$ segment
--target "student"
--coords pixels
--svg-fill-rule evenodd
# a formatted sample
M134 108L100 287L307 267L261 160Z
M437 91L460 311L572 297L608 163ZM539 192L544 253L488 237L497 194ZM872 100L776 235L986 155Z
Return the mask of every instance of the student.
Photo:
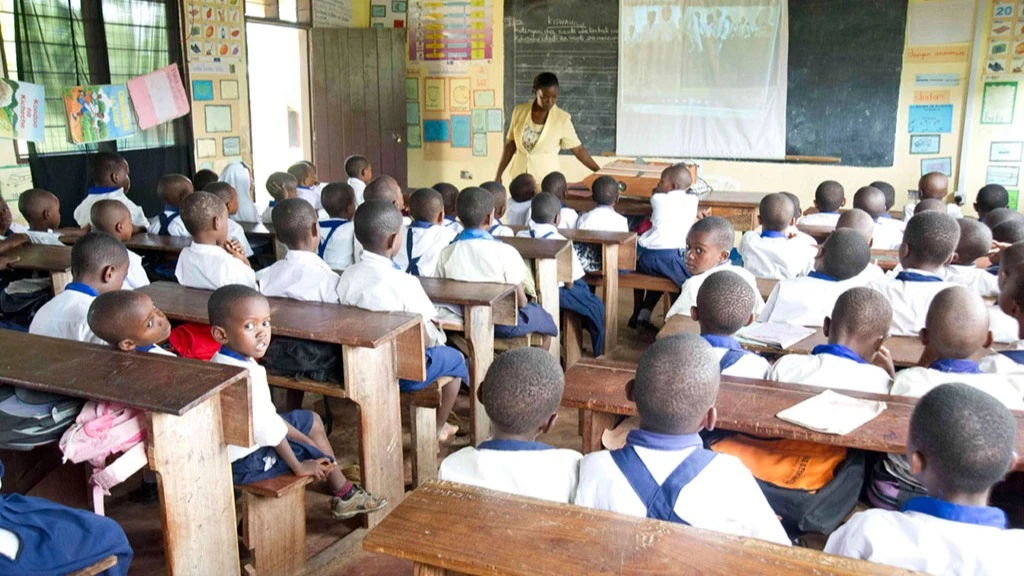
M206 186L219 180L217 173L209 169L201 169L195 173L191 181L192 183L193 190L198 191L204 190Z
M491 192L495 207L494 222L488 231L493 237L510 237L514 236L514 231L503 224L501 219L505 216L507 208L507 201L508 195L506 189L501 183L491 181L482 183L480 187Z
M103 200L93 204L90 217L93 228L97 231L107 233L123 243L127 242L132 236L133 229L130 212L123 204L115 200ZM131 250L127 250L129 262L128 271L123 283L123 290L133 290L150 285L148 277L142 263L142 257Z
M998 184L989 184L984 186L978 191L974 205L979 221L983 221L986 215L993 210L1001 208L1008 208L1009 202L1009 196L1006 188Z
M102 232L92 232L77 241L71 250L71 269L73 281L66 286L63 292L53 298L37 311L29 328L29 333L89 343L104 343L88 328L87 317L89 307L98 294L121 289L128 271L129 262L126 248L115 238Z
M1013 343L1020 347L1018 338L1019 322L1001 306L1001 296L1008 289L1009 281L1009 272L1011 272L1024 261L1024 242L1018 242L1002 250L1000 256L1001 265L997 277L997 283L1000 293L1000 297L995 304L988 307L989 313L990 330L993 334L993 341L1006 344ZM993 371L986 368L983 360L982 364L984 371Z
M63 244L59 239L61 234L58 230L60 226L60 201L53 193L40 188L32 188L19 195L18 204L19 211L29 224L29 228L25 233L32 244L63 246Z
M934 388L916 403L909 424L907 455L913 475L926 489L929 496L910 499L897 511L877 509L859 512L829 537L823 552L935 574L1010 574L1018 563L1018 545L1024 545L1024 531L1008 528L1006 513L987 504L992 487L1003 480L1014 462L1017 426L1013 414L989 396L965 384L947 384Z
M13 221L13 216L7 201L0 196L0 254L1 255L29 242L28 238L25 234L27 227ZM17 260L4 259L0 255L0 264L3 268Z
M790 192L783 191L779 193L789 198L793 206L793 217L787 231L787 235L794 238L801 238L810 245L817 246L818 242L811 236L799 230L797 224L802 216L802 210L800 200L796 195Z
M438 480L456 482L554 502L571 503L575 495L578 478L578 468L582 455L575 450L559 449L537 441L538 435L548 433L555 423L564 388L564 377L559 363L546 352L532 348L521 348L506 352L495 358L478 390L479 401L483 404L492 424L492 437L477 447L469 446L450 455L442 461L438 474Z
M595 208L580 215L575 227L580 230L589 230L609 232L629 232L628 223L626 217L616 212L615 208L619 195L618 184L611 176L601 176L594 181L591 188L592 198L596 204Z
M759 206L759 221L762 227L762 232L748 231L742 236L739 249L745 269L758 278L782 279L793 278L806 274L812 268L817 250L815 246L808 244L803 238L789 238L788 231L793 218L792 203L787 197L781 194L769 194L762 199Z
M443 221L441 225L445 228L449 229L455 235L462 232L463 228L456 218L456 205L459 192L458 188L451 184L446 182L440 182L431 187L441 195L443 203ZM416 217L411 214L411 206L410 208L410 216L415 221Z
M721 375L763 379L770 368L768 361L758 355L745 351L733 335L743 327L751 324L754 319L753 309L756 301L755 292L743 278L729 270L711 273L698 292L695 306L691 308L691 317L700 324L701 337L709 343L718 359Z
M997 208L988 212L982 220L985 225L994 230L999 224L1007 220L1024 220L1024 215L1014 210L1010 210L1009 208Z
M925 318L932 299L937 293L953 285L945 280L945 266L951 261L959 239L959 228L954 219L944 214L926 211L908 222L899 254L901 270L869 284L884 294L893 308L893 321L891 331L893 335L916 336L924 326Z
M253 256L254 253L249 243L244 230L239 223L230 218L237 213L239 209L238 195L234 187L227 183L218 181L207 185L203 190L215 195L223 201L227 207L229 216L227 223L229 239L238 243L247 258Z
M689 192L693 179L686 164L681 163L665 168L651 198L652 214L651 219L652 227L638 238L637 272L667 278L681 287L687 279L701 272L688 269L688 234L698 213L698 196ZM630 327L642 326L648 331L657 330L650 321L651 313L662 296L662 292L634 290L634 309L628 323ZM696 287L691 299L682 310L686 314L695 301ZM730 238L728 253L733 245Z
M113 348L126 352L138 351L173 357L172 353L158 346L167 341L171 330L171 324L161 310L155 306L150 297L143 292L128 290L116 290L101 294L94 299L87 314L88 325L95 335Z
M862 210L854 208L850 210L843 212L837 222L836 229L851 229L857 231L871 246L873 242L874 222L868 214ZM858 276L851 280L850 284L859 286L868 284L885 276L885 272L875 262L870 262L867 266Z
M516 249L509 245L493 239L487 231L493 224L493 201L491 193L479 188L468 188L459 195L457 206L459 218L466 228L452 244L442 250L438 260L437 277L461 281L502 283L515 285L518 310L518 322L516 326L495 325L495 337L503 339L517 338L533 333L543 335L543 346L546 350L550 344L550 336L558 336L558 328L548 312L535 302L530 302L529 297L537 297L532 274Z
M860 209L866 212L874 221L873 246L881 250L897 250L902 243L902 238L905 227L902 221L898 221L891 218L882 218L888 213L885 207L885 194L879 189L869 186L858 189L854 196L854 208Z
M426 379L421 382L399 380L401 392L410 392L422 389L442 377L454 378L443 387L441 403L436 412L438 442L448 442L458 429L447 421L462 383L469 383L468 367L462 355L457 349L445 346L446 336L434 323L437 311L417 279L402 272L392 259L403 247L402 218L400 211L385 199L368 199L357 209L355 217L355 236L364 248L362 259L347 270L338 285L339 303L379 312L408 312L421 314L428 346L426 352Z
M1012 244L1024 239L1024 219L1011 218L1003 221L992 228L992 235L994 241L1005 244Z
M254 447L227 446L232 466L233 481L237 485L248 484L276 477L290 472L298 476L308 476L317 481L328 479L332 496L330 503L332 516L336 519L344 519L382 509L387 505L386 499L369 494L345 479L337 465L319 414L305 410L298 410L278 415L272 403L265 369L256 362L264 356L272 338L269 302L261 294L246 286L228 285L216 290L209 299L208 313L212 336L222 346L211 362L247 368L251 382Z
M858 232L847 229L837 229L827 239L814 263L814 270L805 276L780 281L774 288L759 317L759 321L805 326L820 327L833 308L838 297L848 289L857 285L857 279L866 267L870 259L870 248Z
M844 187L836 181L828 180L819 184L815 191L814 206L815 212L804 215L799 221L800 225L834 227L839 217L839 211L846 203Z
M945 202L945 199L949 192L949 177L940 172L931 172L921 177L918 184L918 194L920 200L933 199ZM949 216L958 219L963 217L962 210L955 204L946 204L946 209ZM904 208L904 221L909 221L915 213L916 207L914 203L908 203Z
M883 394L888 393L894 370L889 352L883 345L888 336L892 317L892 308L883 295L874 289L866 287L855 287L841 293L829 315L823 321L823 332L828 339L828 344L815 346L810 355L789 354L782 356L772 367L766 379L776 381Z
M553 194L559 201L561 206L560 213L560 221L559 228L568 229L574 229L577 227L579 215L574 209L568 207L565 203L568 190L568 184L565 176L561 173L556 171L550 173L544 177L541 183L541 191Z
M1012 349L990 354L981 359L979 366L984 372L992 374L1011 374L1024 373L1024 329L1020 328L1024 325L1024 256L1016 256L1012 267L1008 266L1001 270L1000 277L1001 290L996 307L999 315L1010 319L1015 330L1011 341L1017 345ZM1024 252L1024 242L1014 246L1019 252ZM996 317L990 307L990 320Z
M394 258L395 263L404 271L414 276L435 277L438 256L442 249L452 243L457 235L454 227L445 225L446 212L444 196L435 188L425 188L416 191L410 198L409 213L413 220L410 226L405 230L402 241L402 246Z
M915 213L922 213L927 211L931 211L941 213L947 213L946 205L942 200L933 198L927 198L920 201L915 205Z
M316 211L299 197L282 201L275 206L273 213L273 222L277 239L289 248L284 258L256 273L256 279L260 292L266 297L280 297L302 301L338 303L337 289L340 278L317 253L320 241L320 229L318 225Z
M526 226L529 221L529 212L533 198L537 193L537 184L535 178L526 172L515 177L509 185L511 200L508 204L505 224L512 226Z
M321 202L329 218L320 221L319 241L316 251L332 270L345 270L354 263L355 238L353 220L356 208L363 202L349 183L330 183L321 190Z
M741 267L733 266L729 258L735 234L732 224L722 217L709 216L697 221L689 230L686 241L687 249L685 264L687 269L692 275L682 286L680 295L666 315L666 319L677 314L689 315L690 309L695 305L698 292L702 284L710 274L722 270L728 270L742 277L753 289L755 293L754 313L759 315L764 307L764 301L757 287L756 278L748 271Z
M252 288L256 286L255 275L238 242L228 239L228 209L220 198L208 192L194 192L182 202L181 217L193 240L192 244L181 251L176 266L175 275L180 285L212 291L229 284L241 284Z
M235 214L231 215L231 219L240 223L250 223L255 224L261 222L261 215L255 205L253 198L254 185L252 169L241 161L237 160L229 163L221 173L220 181L228 183L236 190L239 209Z
M265 224L272 223L272 211L276 203L286 199L298 197L297 192L298 181L294 176L286 172L274 172L268 178L266 184L266 188L272 199L269 205L262 214L262 222Z
M288 168L288 173L292 174L297 180L297 196L307 201L317 210L321 210L322 206L320 198L319 182L316 168L311 162L301 161L294 164Z
M84 227L89 224L89 217L92 204L100 200L109 199L120 201L128 207L132 215L132 220L137 232L144 232L149 223L142 208L128 198L130 187L129 167L125 159L116 153L108 152L98 152L90 157L91 186L86 196L74 211L74 217L79 226Z
M978 220L962 218L957 220L960 230L960 237L957 248L952 261L945 269L945 277L947 281L966 286L976 291L981 297L986 298L996 297L999 293L998 278L989 273L983 268L979 268L975 265L975 261L987 256L992 246L992 232Z
M353 155L347 158L345 162L345 170L348 177L347 184L352 188L356 201L356 207L364 202L364 191L367 185L374 179L372 165L365 156Z
M574 503L579 505L631 515L689 524L695 527L762 539L784 545L791 543L752 475L738 459L706 450L698 433L702 430L713 431L717 416L715 405L719 384L719 363L710 345L697 335L681 334L656 341L641 357L634 380L627 384L626 395L637 407L641 427L628 433L625 448L613 452L603 451L585 456L580 465L580 479Z
M577 254L573 250L571 258L572 282L559 287L559 300L560 308L579 315L582 321L582 327L591 335L594 357L603 355L604 333L604 305L598 297L590 291L589 287L583 279L585 273ZM561 202L553 193L542 192L533 198L531 205L531 215L530 230L520 232L516 236L546 239L566 239L559 232L561 213Z
M368 185L364 191L364 200L383 199L391 202L401 213L406 209L405 202L405 198L397 181L392 177L388 175L382 175L377 177ZM411 223L411 219L406 218L402 219L407 226Z
M148 233L163 236L189 236L180 217L180 206L185 197L193 192L193 182L185 176L180 174L166 174L159 179L157 185L157 195L165 205L162 212L152 219L148 228Z
M881 215L880 218L892 218L891 214L889 213L892 209L895 203L895 188L890 183L883 181L875 181L868 185L883 192L885 199L885 214Z

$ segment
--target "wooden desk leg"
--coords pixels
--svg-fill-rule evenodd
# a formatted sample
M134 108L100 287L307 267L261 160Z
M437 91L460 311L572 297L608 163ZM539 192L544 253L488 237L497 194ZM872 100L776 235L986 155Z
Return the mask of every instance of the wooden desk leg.
M618 310L619 296L618 292L619 270L619 246L615 244L604 244L603 249L603 260L602 264L605 282L604 295L605 325L605 337L604 351L607 355L616 347L618 334Z
M551 316L557 329L559 325L560 312L558 286L557 263L556 259L536 259L535 263L536 269L536 287L538 294L538 302ZM560 337L551 337L551 345L549 351L556 361L561 362Z
M602 450L601 436L605 430L613 428L616 420L616 415L588 410L581 410L583 417L582 453L587 454L591 452Z
M477 392L494 358L494 326L491 306L466 306L464 310L465 334L470 350L468 364L471 380L468 384L470 388L472 440L474 447L490 438L490 421L483 406L479 401Z
M384 510L368 515L368 527L373 527L401 502L404 497L403 449L402 440L400 402L395 349L397 344L392 340L376 348L343 347L344 382L348 397L360 406L360 463L363 485L365 489L378 496L386 497L389 505Z
M147 449L150 467L158 475L167 572L176 576L190 575L203 576L211 574L237 574L239 570L237 529L230 463L222 431L220 396L214 395L182 416L153 413L148 414Z
M70 271L51 272L51 279L53 292L55 296L61 294L65 289L66 285L72 281L72 275Z

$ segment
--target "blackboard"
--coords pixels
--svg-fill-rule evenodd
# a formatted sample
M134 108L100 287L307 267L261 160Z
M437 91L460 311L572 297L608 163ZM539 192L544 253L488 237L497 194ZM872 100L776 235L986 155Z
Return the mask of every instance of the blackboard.
M844 166L892 166L907 14L907 0L789 0L789 46L786 151L788 155L839 157ZM560 78L560 106L571 113L579 136L591 153L615 152L618 63L618 0L505 0L505 110L507 119L516 104L530 100L533 76L542 71L554 71Z

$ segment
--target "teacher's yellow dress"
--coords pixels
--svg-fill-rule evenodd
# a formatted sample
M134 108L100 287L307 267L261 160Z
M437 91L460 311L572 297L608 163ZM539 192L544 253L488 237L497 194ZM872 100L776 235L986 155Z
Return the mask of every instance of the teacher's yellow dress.
M544 126L535 125L531 119L532 101L516 106L512 114L507 139L516 143L516 152L512 160L509 175L513 178L523 173L529 173L539 180L552 172L559 170L558 154L560 150L572 149L581 145L572 122L570 114L555 105L549 112Z

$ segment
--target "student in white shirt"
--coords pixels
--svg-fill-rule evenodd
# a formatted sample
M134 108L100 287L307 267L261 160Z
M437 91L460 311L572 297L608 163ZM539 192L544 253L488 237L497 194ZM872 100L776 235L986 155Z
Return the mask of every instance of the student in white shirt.
M247 368L251 382L252 398L253 447L228 446L228 454L231 461L233 481L236 485L253 483L291 473L301 477L311 477L317 481L327 480L332 494L330 505L333 518L341 520L381 509L387 505L386 499L373 496L345 479L337 463L320 417L313 411L298 410L278 415L272 402L265 369L256 362L265 355L272 337L270 307L267 299L251 288L239 285L229 285L218 289L211 295L208 304L208 313L212 336L222 346L211 362Z
M332 270L345 270L354 263L355 241L353 220L356 208L361 203L357 200L354 189L348 183L332 183L325 186L321 192L322 204L329 217L320 221L320 236L316 252Z
M125 159L116 153L106 152L98 152L90 157L91 185L86 196L74 211L74 217L79 226L84 227L89 223L91 205L97 201L105 199L117 200L125 204L129 209L132 215L132 220L137 232L144 232L150 223L142 208L127 198L130 187L129 167Z
M904 221L909 221L917 211L919 202L926 200L937 200L945 205L946 213L952 217L958 219L963 217L961 209L955 204L945 204L945 199L948 194L949 182L949 178L944 174L940 172L932 172L922 176L919 181L918 186L919 201L917 204L911 203L907 203L904 208Z
M44 189L34 188L26 191L19 195L18 204L19 210L28 223L28 230L24 232L32 244L59 246L65 245L59 240L61 234L59 230L60 224L60 203L58 197Z
M399 381L400 391L407 392L420 390L442 377L452 378L442 389L441 403L436 412L438 442L447 442L458 429L447 422L462 383L469 383L468 368L464 357L456 348L445 346L445 334L433 323L438 313L416 278L403 272L392 259L403 246L402 219L401 212L386 200L368 198L357 210L355 217L355 233L364 250L361 260L346 271L338 285L339 303L374 311L417 313L421 315L428 345L426 352L426 380L419 382L404 379Z
M761 200L759 207L759 221L762 227L762 232L748 231L742 237L739 248L739 252L743 260L743 267L757 277L783 280L803 275L812 270L817 250L816 244L810 244L803 238L789 237L788 229L793 218L792 203L786 196L777 193L768 195Z
M823 332L828 339L828 344L816 346L810 355L786 354L776 361L766 378L776 381L883 394L888 394L894 369L889 351L883 345L888 336L892 315L891 306L881 293L868 287L853 287L839 296L829 316L824 319Z
M979 363L980 368L987 373L1001 374L1010 373L1024 373L1024 331L1020 323L1024 318L1024 261L1024 257L1020 256L1016 257L1012 267L1006 266L1009 248L1003 252L1002 259L1004 265L1000 270L1000 277L1001 291L997 305L1001 315L1010 319L1016 327L1015 338L1016 345L1014 349L991 354L982 359ZM1019 244L1024 248L1024 243Z
M491 192L495 207L494 216L494 222L488 230L489 234L494 237L511 237L515 235L513 230L503 224L502 219L506 213L508 205L508 195L504 186L498 182L490 181L482 184L480 187Z
M734 335L743 327L751 324L754 319L753 309L756 301L755 291L739 274L726 270L711 273L698 291L695 307L691 307L691 317L699 322L701 335L711 346L719 362L721 375L764 379L771 366L769 362L756 354L744 350Z
M905 225L902 221L883 217L887 215L885 195L883 191L871 186L859 188L854 196L854 208L865 211L874 220L873 241L873 247L882 250L894 250L899 248L902 243L902 238Z
M893 310L893 323L891 331L893 335L916 336L923 327L929 306L935 294L955 284L945 281L945 266L951 261L959 239L959 227L954 220L945 214L934 212L923 212L908 222L899 254L901 269L869 285L883 293L890 302Z
M322 209L318 176L316 167L312 163L305 161L301 161L294 164L288 168L288 172L297 178L297 196L307 201L318 211Z
M491 421L492 437L476 447L470 446L451 454L442 461L438 474L439 480L456 482L554 502L571 503L576 493L579 463L583 456L575 450L559 449L537 441L537 437L550 431L555 423L564 388L564 376L558 362L547 353L535 348L520 348L497 355L477 393Z
M1014 574L1019 568L1019 551L1024 542L1024 530L1009 529L1006 514L1000 509L987 506L992 486L1002 481L1014 463L1017 428L1015 419L1009 410L987 395L963 384L947 384L935 388L916 403L909 425L907 453L911 471L930 496L911 499L898 512L878 509L859 512L830 536L823 552L935 574Z
M635 516L685 523L700 528L762 539L784 545L791 544L784 529L748 469L736 458L704 449L699 432L704 429L713 430L717 417L715 406L719 385L719 363L710 345L697 335L681 334L657 341L645 351L638 364L635 380L626 385L626 396L636 403L641 429L629 432L624 449L591 453L582 460L575 504Z
M890 183L883 181L875 181L868 185L881 191L882 191L885 198L885 207L886 213L880 216L880 218L892 218L890 213L895 203L895 198L896 194L895 189Z
M556 171L550 173L543 178L541 184L541 191L551 193L559 200L560 204L559 223L558 227L564 229L574 229L577 227L579 215L574 209L568 207L565 203L568 190L568 185L566 177L561 173Z
M225 167L220 176L220 181L230 184L237 192L239 207L238 211L230 217L233 221L244 223L257 223L261 222L261 216L255 205L252 194L254 189L253 175L250 167L240 161L233 161Z
M443 219L440 225L453 233L453 237L463 231L463 227L456 217L456 207L459 190L452 184L445 182L439 182L431 188L438 192L442 199ZM411 214L411 206L410 208L410 215L415 222L416 217Z
M988 213L994 210L1002 208L1005 209L1009 207L1009 196L1006 188L998 184L988 184L979 189L977 194L974 205L979 221L984 221Z
M394 258L395 263L404 271L415 276L432 277L436 275L437 260L442 249L450 245L457 235L453 227L445 225L446 210L444 204L443 195L434 188L425 188L416 191L409 199L409 214L413 221L403 233L402 246Z
M29 327L29 333L89 343L104 343L90 329L87 320L89 307L99 294L121 289L128 270L128 257L126 248L115 238L105 233L93 232L78 240L72 248L71 257L72 282L67 285L62 293L56 296L38 310Z
M974 290L983 298L990 298L997 297L999 293L999 281L997 276L990 273L985 269L976 266L975 261L987 257L992 247L992 232L982 223L974 219L962 218L956 221L960 228L960 237L957 248L952 261L945 269L947 281L966 286Z
M168 174L161 177L157 184L157 194L165 206L163 210L151 220L147 233L163 236L189 236L180 217L180 206L185 197L194 192L192 180L181 174Z
M238 243L241 247L245 256L250 258L254 254L243 229L240 224L230 217L234 215L238 212L239 207L237 191L229 184L225 182L216 182L210 184L205 187L205 191L214 194L224 201L228 209L229 218L227 221L229 239Z
M91 221L94 230L110 234L123 243L127 242L132 236L133 230L130 213L124 205L114 200L104 200L94 203L91 210ZM142 263L142 257L131 250L127 250L129 261L128 272L123 284L123 290L133 290L147 286L151 283Z
M182 286L209 290L213 290L229 284L241 284L252 288L256 287L255 274L238 243L228 239L228 209L220 198L208 192L194 192L182 201L181 216L187 229L193 238L192 244L181 251L174 275Z
M406 211L405 198L397 181L392 177L388 175L380 175L369 184L364 191L364 201L379 199L383 199L389 201L401 212ZM411 219L403 216L403 222L407 225L411 224Z
M0 255L2 255L9 251L29 242L28 237L24 234L27 229L24 225L13 222L13 216L9 206L5 199L0 196ZM0 269L6 269L8 263L12 262L10 257L0 256L0 265Z
M580 230L589 230L609 232L629 232L628 223L626 217L616 212L615 208L619 195L618 187L616 181L611 176L601 176L592 183L592 198L596 204L595 208L580 215L575 226Z
M308 203L297 197L279 202L274 209L274 225L277 239L289 248L285 258L256 273L256 279L260 292L267 297L280 297L302 301L338 303L337 289L340 278L317 254L320 232L316 212Z
M857 231L868 243L869 247L873 245L874 223L870 216L865 211L855 208L842 213L836 224L836 229L851 229ZM853 279L848 282L852 285L859 286L866 285L885 276L885 272L875 262L870 262L865 269Z
M505 224L513 226L526 226L529 221L529 212L533 198L537 193L537 184L535 178L526 172L515 177L509 185L509 193L511 197L505 215Z
M168 356L176 356L172 353L160 347L170 336L171 326L163 312L155 306L150 297L143 292L127 290L117 290L103 293L96 297L90 306L87 318L89 327L98 338L116 349L126 352L138 351Z
M991 228L994 241L1003 244L1012 244L1024 239L1024 218L1011 218L1003 221Z
M363 203L364 199L364 191L366 187L374 178L372 165L365 156L353 155L347 158L345 162L345 170L348 178L347 182L354 192L357 207Z
M802 210L800 200L796 195L790 192L783 191L779 193L789 198L793 206L793 217L787 231L787 235L794 238L800 238L810 245L815 246L818 244L817 240L813 237L799 230L797 224L802 216Z
M844 187L836 181L828 180L818 185L815 191L814 204L815 211L805 215L800 219L799 224L809 226L835 227L839 216L839 211L846 203Z
M266 184L266 188L272 199L262 215L261 219L264 224L272 223L272 211L278 202L286 199L298 197L297 189L298 181L294 176L287 172L274 172L268 178Z

